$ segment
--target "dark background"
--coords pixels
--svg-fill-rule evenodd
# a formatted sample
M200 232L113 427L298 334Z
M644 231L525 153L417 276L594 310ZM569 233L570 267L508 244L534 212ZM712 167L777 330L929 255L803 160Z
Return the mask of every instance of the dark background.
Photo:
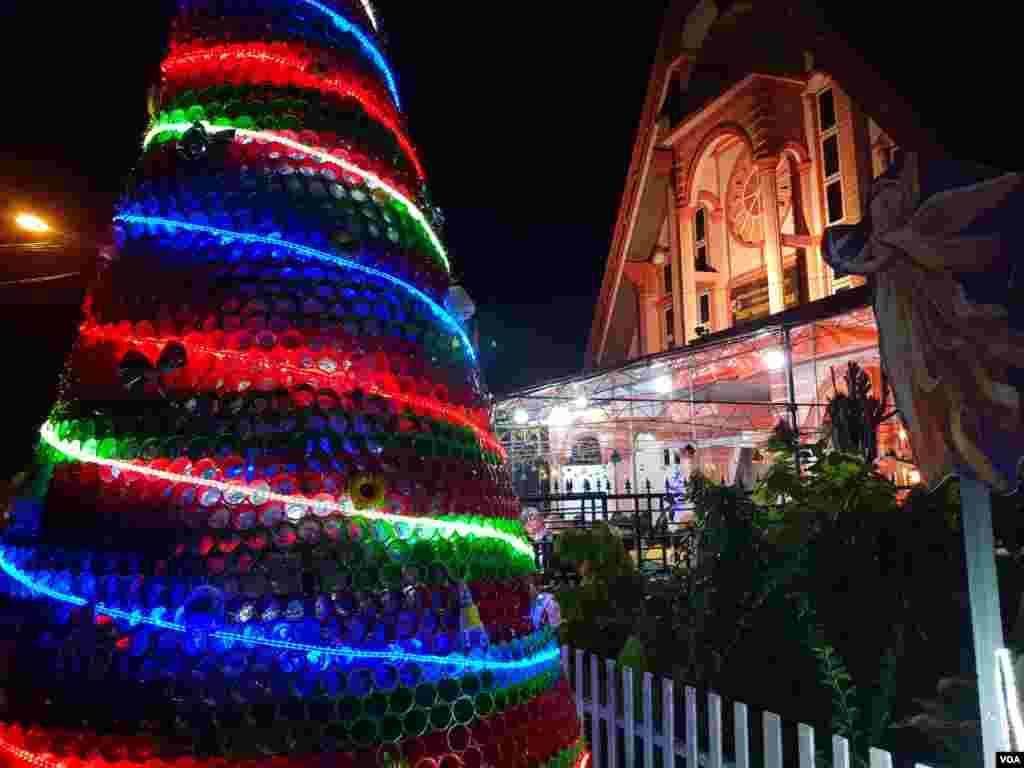
M665 6L660 0L627 3L571 1L541 3L379 2L375 3L390 37L389 51L413 137L426 165L434 198L447 215L447 237L457 273L478 305L487 382L497 394L580 369ZM0 63L4 78L4 117L0 145L0 243L20 237L8 227L11 207L33 208L68 230L94 235L106 229L121 180L134 166L146 120L146 87L157 79L172 2L149 0L143 3L78 3L4 2L0 8ZM989 6L943 8L933 3L828 3L824 15L921 109L922 117L959 155L1017 169L1019 134L1015 123L1017 27L1008 10L994 17ZM53 394L62 359L73 338L83 284L69 281L0 289L0 343L8 354L3 378L12 439L43 418ZM74 269L86 257L72 248L26 258L0 248L0 280Z

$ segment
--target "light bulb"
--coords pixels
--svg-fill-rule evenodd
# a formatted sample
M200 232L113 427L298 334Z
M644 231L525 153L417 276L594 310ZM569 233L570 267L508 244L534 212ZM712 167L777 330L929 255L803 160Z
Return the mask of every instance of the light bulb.
M585 395L581 395L575 399L575 403L576 407L581 410L586 408L588 404L588 400Z
M524 408L516 408L513 412L513 420L516 425L526 425L529 421L529 414Z
M655 391L661 394L667 394L673 391L673 383L671 375L664 375L654 379L653 383Z
M565 406L555 406L551 411L548 418L548 425L554 427L562 427L567 426L572 423L572 414Z
M786 364L786 357L783 351L778 349L769 349L761 352L763 362L768 369L772 371L776 371L782 369Z

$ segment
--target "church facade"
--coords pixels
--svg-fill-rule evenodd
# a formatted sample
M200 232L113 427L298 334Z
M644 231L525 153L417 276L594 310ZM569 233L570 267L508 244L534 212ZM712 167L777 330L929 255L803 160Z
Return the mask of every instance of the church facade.
M869 373L876 396L882 389L877 336L867 288L858 277L836 275L821 257L822 233L829 225L858 223L867 212L870 183L887 168L899 147L856 102L850 91L892 103L895 97L860 79L849 90L842 80L817 66L806 46L807 22L787 15L786 3L674 0L665 15L589 339L585 373L523 390L496 404L496 429L525 488L581 490L578 477L602 476L611 491L662 491L678 465L685 474L696 468L720 481L750 483L768 467L760 449L778 422L787 421L809 441L821 431L827 404L851 361ZM918 481L905 432L892 419L880 429L880 470L901 486Z

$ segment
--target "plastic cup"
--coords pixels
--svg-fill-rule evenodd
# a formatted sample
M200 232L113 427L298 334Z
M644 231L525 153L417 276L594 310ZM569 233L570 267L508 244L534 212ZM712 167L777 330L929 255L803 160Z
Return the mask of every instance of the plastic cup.
M460 725L465 725L472 721L476 714L476 712L473 699L467 696L463 696L454 702L452 706L453 717L456 723Z
M404 734L403 721L395 716L390 715L383 718L379 725L378 730L381 740L387 743L397 742Z
M437 687L438 694L444 702L451 703L458 699L462 693L459 681L453 678L444 678L439 683Z
M428 708L434 706L437 696L437 692L434 686L429 683L421 683L416 687L414 696L415 700L415 706L423 708Z
M357 747L364 748L372 746L379 739L379 731L377 723L367 718L363 718L355 722L351 730L351 736Z
M415 737L420 736L426 731L430 718L430 710L422 709L413 709L408 712L402 720L403 733L408 737Z
M435 706L431 709L430 720L430 724L431 728L438 731L446 728L450 725L452 718L452 710L450 705L446 703L442 703Z
M475 699L475 707L477 714L481 717L486 717L493 713L495 708L494 698L488 693L484 692L477 695Z
M400 686L392 691L389 696L389 713L396 715L404 715L412 709L415 699L415 695L413 691L403 686Z

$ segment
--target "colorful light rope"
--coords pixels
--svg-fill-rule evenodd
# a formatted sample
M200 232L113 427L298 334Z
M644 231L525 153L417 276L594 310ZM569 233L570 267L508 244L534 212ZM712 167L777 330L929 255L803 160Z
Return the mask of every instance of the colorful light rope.
M426 305L460 340L469 359L473 364L477 363L476 354L472 344L462 326L442 307L418 288L394 276L380 270L309 247L272 237L232 231L204 225L164 218L132 215L117 215L115 221L152 226L163 226L169 229L178 229L209 234L217 237L283 248L304 256L358 271L377 277L403 289Z
M309 62L296 55L287 56L249 47L235 45L212 51L204 50L171 56L163 62L162 67L165 72L179 67L202 62L223 62L249 60L267 64L273 64L305 74L320 86L317 90L328 90L343 96L355 98L367 113L392 133L414 167L417 175L422 180L425 176L425 171L412 144L387 106L382 107L367 90L340 78L328 78L308 72Z
M421 396L408 394L383 388L377 383L353 385L347 389L335 386L334 391L340 394L357 388L368 394L399 402L427 412L433 416L471 430L476 438L489 450L499 455L503 460L507 458L507 452L503 445L490 433L476 424L471 418L454 409L429 400ZM99 327L83 327L79 335L103 338L116 338L134 346L153 345L164 346L172 341L184 344L187 349L222 359L249 360L249 352L226 350L192 344L187 338L173 337L156 337L140 338L111 333L104 333ZM298 376L307 376L329 381L340 378L347 374L337 372L331 373L315 368L308 368L287 364L278 364L277 371Z
M422 212L409 198L374 174L342 159L321 150L266 131L256 131L247 129L216 126L206 121L200 121L207 133L214 134L226 131L233 131L236 138L243 137L258 141L279 144L307 154L323 163L333 164L362 178L372 187L379 187L405 207L412 218L423 227L431 243L437 251L446 271L450 271L450 264L445 250L440 240ZM194 126L184 123L155 125L147 134L142 145L145 149L157 135L166 132L184 133Z
M385 77L388 87L397 108L401 109L397 88L392 74L383 56L370 39L356 26L335 11L315 0L302 0L303 2L328 16L336 26L344 32L349 33L356 37L361 46ZM364 0L363 5L368 6Z
M127 461L103 458L72 443L60 439L52 425L48 422L39 429L44 441L53 448L78 461L114 468L126 472L132 472L172 482L216 489L225 492L239 493L248 498L257 497L286 504L300 505L329 510L344 516L350 516L349 506L339 503L271 492L261 488L251 488L237 484L139 466ZM357 516L369 519L412 525L465 536L471 534L477 537L502 541L521 554L533 558L535 553L529 543L513 535L475 524L360 510Z
M201 632L208 637L226 642L268 647L336 658L410 662L424 664L434 664L474 669L500 669L519 670L539 666L560 659L560 651L554 647L524 659L514 660L479 659L455 654L448 656L391 651L375 651L338 645L326 646L221 630L209 631L144 615L140 610L130 612L107 606L102 603L93 603L92 607L96 613L136 624L145 624L169 631L191 634ZM30 590L60 602L80 607L90 606L89 601L79 596L54 590L39 583L11 562L0 551L0 570Z

